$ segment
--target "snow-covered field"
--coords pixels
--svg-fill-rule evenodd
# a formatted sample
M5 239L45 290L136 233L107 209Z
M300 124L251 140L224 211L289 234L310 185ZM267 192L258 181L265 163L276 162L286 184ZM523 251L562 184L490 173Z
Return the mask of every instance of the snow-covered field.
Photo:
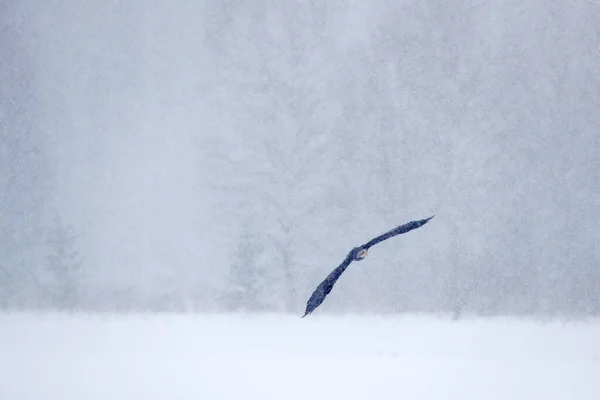
M301 320L298 316L264 315L97 315L23 314L0 314L0 399L104 399L198 399L458 399L462 400L513 399L600 399L600 321L571 323L553 322L542 323L509 319L484 319L457 321L414 316L396 317L329 317L314 315Z

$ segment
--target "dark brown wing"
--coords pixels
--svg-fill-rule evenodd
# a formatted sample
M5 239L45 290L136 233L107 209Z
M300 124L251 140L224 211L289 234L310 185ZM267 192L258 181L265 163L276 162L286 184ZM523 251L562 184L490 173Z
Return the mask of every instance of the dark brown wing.
M416 221L412 221L405 224L397 227L371 240L362 246L360 247L367 249L385 240L390 238L401 234L406 233L412 230L420 227L426 223L435 216L431 216L431 217L424 219Z
M354 260L356 252L360 249L356 248L351 250L343 262L330 273L318 286L312 294L307 303L305 314L302 318L311 313L321 304L322 304L326 297L331 291L334 285L345 270Z

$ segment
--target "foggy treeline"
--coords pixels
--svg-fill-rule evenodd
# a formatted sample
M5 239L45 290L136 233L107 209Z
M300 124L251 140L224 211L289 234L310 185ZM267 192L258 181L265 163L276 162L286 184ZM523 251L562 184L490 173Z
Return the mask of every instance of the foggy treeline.
M374 246L366 260L349 266L319 313L447 312L492 315L600 315L600 3L591 0L574 2L547 0L307 1L93 2L4 0L0 5L0 307L11 309L38 309L212 311L276 311L301 313L312 290L356 246L404 222L437 215L427 226Z

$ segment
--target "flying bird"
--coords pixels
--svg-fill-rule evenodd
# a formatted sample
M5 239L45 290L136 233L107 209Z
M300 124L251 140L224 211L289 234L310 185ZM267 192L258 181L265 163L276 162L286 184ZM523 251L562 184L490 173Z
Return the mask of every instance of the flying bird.
M312 294L307 303L306 310L302 318L311 313L322 304L326 297L331 291L335 283L350 264L354 261L362 261L368 254L369 248L383 241L395 236L405 233L422 226L435 216L432 216L428 218L416 221L411 221L403 225L401 225L381 235L374 238L362 246L354 247L348 254L342 263L331 272L318 286Z

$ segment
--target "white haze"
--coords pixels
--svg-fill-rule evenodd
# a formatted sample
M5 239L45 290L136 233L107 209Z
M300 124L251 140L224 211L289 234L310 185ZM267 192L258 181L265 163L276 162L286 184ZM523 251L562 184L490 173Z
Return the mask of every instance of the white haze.
M593 1L415 1L247 2L229 1L172 2L8 1L0 5L0 194L0 305L4 308L80 309L90 311L263 311L301 314L312 289L343 259L350 248L407 221L437 215L428 225L374 247L365 261L351 265L317 313L435 313L580 317L600 314L600 112L600 3Z

